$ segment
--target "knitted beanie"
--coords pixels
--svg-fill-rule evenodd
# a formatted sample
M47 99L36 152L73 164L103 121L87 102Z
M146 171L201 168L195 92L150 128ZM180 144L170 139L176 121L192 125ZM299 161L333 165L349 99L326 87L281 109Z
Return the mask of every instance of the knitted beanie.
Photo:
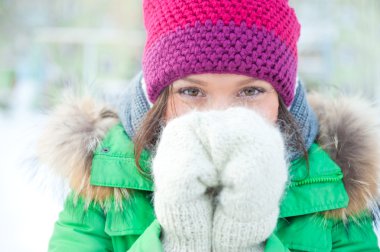
M271 83L288 107L294 98L297 68L297 43L300 33L300 26L294 11L289 5L287 0L210 0L206 1L196 0L143 0L144 21L147 37L142 60L144 76L146 83L149 100L154 103L161 92L174 81L185 77L190 74L213 73L228 73L245 75L264 80Z

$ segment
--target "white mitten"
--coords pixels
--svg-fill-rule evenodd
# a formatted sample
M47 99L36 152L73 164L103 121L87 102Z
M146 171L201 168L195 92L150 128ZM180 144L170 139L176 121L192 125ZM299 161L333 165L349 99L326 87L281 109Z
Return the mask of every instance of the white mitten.
M285 147L280 131L261 116L252 110L240 107L235 107L222 111L210 111L204 114L200 123L200 130L204 136L201 140L203 144L210 153L212 161L218 172L222 189L216 199L216 207L213 219L212 250L217 252L252 251L263 251L263 242L268 238L275 228L279 212L279 205L285 186L288 177L287 166L285 159Z
M154 199L154 207L156 216L162 228L162 240L164 251L169 252L175 251L182 252L207 252L211 251L212 238L212 218L213 212L212 199L206 193L207 189L216 186L218 182L216 170L212 163L206 149L202 145L196 132L199 122L199 112L192 112L184 116L174 119L167 124L163 131L158 144L152 167L155 186Z

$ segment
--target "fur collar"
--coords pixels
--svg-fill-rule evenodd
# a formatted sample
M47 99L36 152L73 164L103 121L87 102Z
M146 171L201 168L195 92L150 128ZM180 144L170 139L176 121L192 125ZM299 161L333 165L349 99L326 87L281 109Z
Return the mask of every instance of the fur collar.
M358 98L340 97L334 99L315 93L308 96L309 101L317 115L320 123L320 129L317 141L330 155L335 162L340 166L344 174L344 184L350 200L347 208L334 210L326 212L325 216L344 219L366 209L371 209L375 207L378 196L378 188L380 165L380 125L378 120L380 113L365 100ZM77 195L84 196L88 203L94 201L103 204L110 198L128 197L128 189L102 187L90 185L90 170L94 150L110 128L119 122L116 109L89 96L82 98L69 98L54 110L38 144L37 155L40 161L53 169L55 173L59 175L69 182L70 186Z
M87 205L93 200L98 203L102 204L112 196L121 195L119 189L113 188L94 186L90 185L90 175L93 153L98 145L102 140L109 129L119 121L117 114L109 105L97 101L91 96L85 96L80 98L69 95L65 95L62 102L52 112L46 126L37 143L37 159L39 163L53 169L53 173L57 175L69 184L77 199L78 195L82 195L86 200Z
M317 139L318 143L328 152L330 156L340 167L344 175L343 181L350 200L347 208L326 212L327 216L341 219L345 219L358 213L364 209L368 208L374 211L379 194L378 189L380 166L380 111L373 106L368 102L358 97L346 97L342 96L334 99L328 96L316 93L312 93L308 97L309 102L317 115L320 125L320 129Z

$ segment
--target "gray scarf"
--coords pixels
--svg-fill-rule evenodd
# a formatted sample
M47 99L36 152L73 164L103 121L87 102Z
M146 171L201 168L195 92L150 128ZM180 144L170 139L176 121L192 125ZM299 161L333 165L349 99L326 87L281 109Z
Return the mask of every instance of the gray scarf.
M151 106L148 100L142 84L143 78L143 73L140 71L132 80L123 94L121 95L118 106L118 113L125 130L129 137L133 138L142 122L146 113L147 113ZM319 128L318 122L315 114L307 101L304 87L301 80L298 80L298 84L294 100L290 108L290 111L299 126L307 150L308 150L316 138ZM285 137L287 147L287 159L291 161L303 156L303 152L290 147L294 137Z

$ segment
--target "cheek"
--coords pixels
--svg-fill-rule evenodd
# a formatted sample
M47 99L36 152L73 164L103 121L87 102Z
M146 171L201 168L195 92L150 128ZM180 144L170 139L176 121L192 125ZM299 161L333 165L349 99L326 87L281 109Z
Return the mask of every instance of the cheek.
M271 103L271 106L268 106L267 117L268 120L274 124L276 124L278 117L278 115L279 103L277 98L276 101Z
M262 101L258 104L252 105L251 108L258 112L270 122L274 124L276 124L278 117L278 115L279 103L277 94L274 94L269 97L263 101Z
M172 96L172 94L169 98L165 115L165 120L168 121L177 117L185 114L191 110L191 107L180 99L175 96Z

